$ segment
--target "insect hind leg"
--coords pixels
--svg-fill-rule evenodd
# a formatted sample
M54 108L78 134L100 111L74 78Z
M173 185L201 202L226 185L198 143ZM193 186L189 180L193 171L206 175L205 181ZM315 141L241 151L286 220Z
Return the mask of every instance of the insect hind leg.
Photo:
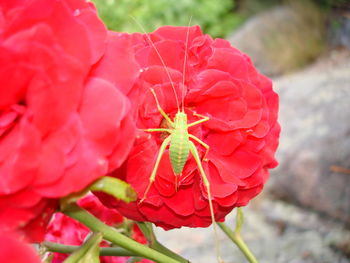
M201 140L195 136L191 134L189 134L189 138L193 139L194 140L203 146L206 150L205 155L204 153L203 159L204 161L208 161L208 159L206 158L209 151L210 147L209 145L205 143Z
M199 171L207 191L209 205L211 218L212 221L215 238L215 247L216 251L217 259L219 263L223 262L220 255L220 249L218 236L214 212L213 205L210 188L210 184L205 174L197 149L192 141L189 141L189 145L190 151L192 154L198 166ZM196 139L200 140L197 138L196 138Z

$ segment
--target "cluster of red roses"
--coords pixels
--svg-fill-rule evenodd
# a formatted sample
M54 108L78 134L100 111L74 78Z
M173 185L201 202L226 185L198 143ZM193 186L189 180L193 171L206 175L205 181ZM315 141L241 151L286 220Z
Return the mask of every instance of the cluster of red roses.
M182 174L176 180L170 164L168 150L163 156L155 180L144 202L139 202L145 192L164 134L144 132L144 128L156 128L166 124L149 89L153 88L164 111L172 118L178 110L175 94L184 101L184 109L190 122L198 120L196 113L209 117L209 121L192 127L189 131L210 146L204 168L209 181L216 220L220 221L235 207L245 205L260 192L268 176L268 169L277 165L274 157L280 129L277 122L278 96L273 92L270 80L258 73L247 56L231 46L227 41L203 35L199 27L163 27L150 34L129 34L108 31L97 15L94 6L86 0L2 0L0 4L0 232L7 234L0 237L0 256L8 256L14 249L17 237L30 242L41 242L47 231L47 224L58 207L58 200L72 193L81 191L98 178L105 175L115 176L131 184L138 194L138 201L127 204L99 192L98 197L108 207L117 209L122 215L137 221L149 221L168 229L184 226L201 227L211 224L207 193L193 158L189 157ZM29 251L16 254L29 262ZM196 144L201 157L206 152L200 144ZM17 249L29 250L19 243ZM57 215L56 220L67 220ZM16 237L9 237L10 231Z
M91 231L87 227L67 216L61 213L55 213L52 220L48 226L46 231L45 240L48 241L60 243L68 245L81 245L90 233ZM124 219L116 210L109 209L102 205L96 197L92 195L89 195L78 201L79 206L85 209L108 225L116 227L123 224ZM146 239L139 228L136 224L129 225L130 231L129 235L135 240L143 244L147 243ZM127 257L101 256L101 263L122 263L129 262ZM61 263L66 259L67 254L53 253L52 263ZM111 246L107 241L103 241L100 245L106 247ZM154 262L143 258L139 263L151 263Z

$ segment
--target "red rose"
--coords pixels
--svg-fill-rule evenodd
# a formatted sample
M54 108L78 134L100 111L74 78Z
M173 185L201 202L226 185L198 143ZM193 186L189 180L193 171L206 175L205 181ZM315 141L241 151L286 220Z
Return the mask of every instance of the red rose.
M100 74L90 74L104 53L107 41L107 30L97 16L92 4L83 0L63 0L57 1L35 0L7 0L0 3L0 183L0 229L16 229L23 232L34 242L42 239L45 225L56 207L58 198L82 190L95 180L118 167L126 157L133 142L135 127L129 115L130 102L114 84Z
M111 226L122 223L123 222L123 218L117 211L110 209L109 209L103 205L101 203L94 195L88 195L78 201L78 205L83 208L87 210L96 217L97 217L103 222Z
M33 247L20 241L16 235L12 233L0 233L0 262L23 263L39 263L41 262L35 251Z
M48 241L69 245L76 245L80 246L85 240L88 234L91 232L87 227L73 219L61 213L56 213L54 216L54 220L49 225L45 239ZM115 226L123 223L124 219L120 214L113 209L109 209L103 206L95 196L90 195L82 199L78 202L80 206L92 213L102 221L111 226ZM103 256L101 258L101 262L106 263L121 263L128 262L129 257ZM138 242L145 244L147 241L135 223L132 226L131 236ZM60 263L64 261L67 256L66 254L54 253L53 263ZM100 246L108 247L110 243L103 241ZM144 260L139 262L148 263L153 263L145 258Z
M257 72L248 56L231 46L228 41L221 39L213 39L203 34L198 26L190 27L187 41L187 27L175 27L165 26L149 35L157 51L144 34L142 39L139 34L130 37L130 52L134 52L136 60L141 68L141 74L130 93L140 95L132 98L139 131L131 153L123 167L116 171L114 175L123 179L132 185L137 192L139 200L131 204L127 204L113 200L105 195L99 195L106 205L117 208L125 217L140 221L149 221L168 229L184 226L195 227L204 227L211 224L207 192L194 159L190 154L181 175L176 179L170 161L168 148L164 153L154 182L144 201L140 202L143 197L161 145L168 133L147 132L142 129L166 127L170 126L157 109L155 99L149 90L153 88L162 108L172 120L179 109L175 97L176 92L180 106L184 97L184 110L188 117L188 124L200 119L195 113L209 117L209 121L191 127L188 131L210 146L206 161L201 161L209 182L216 220L221 221L235 207L244 206L261 191L268 177L268 169L277 166L274 156L277 147L280 128L277 122L278 106L278 95L273 92L271 81ZM202 159L206 149L195 141L194 142ZM187 43L187 58L185 72L183 68ZM169 78L168 73L173 81L174 89ZM162 56L162 62L157 52Z

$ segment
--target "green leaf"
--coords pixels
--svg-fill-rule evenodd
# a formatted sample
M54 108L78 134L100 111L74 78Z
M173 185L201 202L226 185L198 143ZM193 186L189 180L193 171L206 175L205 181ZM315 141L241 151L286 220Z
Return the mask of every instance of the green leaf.
M106 193L111 195L118 199L122 200L126 202L131 202L136 200L137 199L137 195L133 188L130 185L123 181L114 177L104 176L93 183L89 188L92 191L97 191Z
M64 263L98 263L100 262L99 258L100 254L100 243L102 240L102 234L100 233L96 233L92 235L91 235L85 243L65 260Z
M60 200L60 207L62 211L70 204L76 202L83 197L90 191L103 192L109 194L118 199L127 202L135 201L137 199L137 195L133 188L130 185L123 181L114 177L104 176L97 180L85 189L79 192L71 194L65 197Z

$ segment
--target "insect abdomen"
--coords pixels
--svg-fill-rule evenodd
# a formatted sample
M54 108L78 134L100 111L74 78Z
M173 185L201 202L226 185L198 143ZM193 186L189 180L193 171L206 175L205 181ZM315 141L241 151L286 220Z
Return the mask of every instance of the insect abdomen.
M172 168L175 174L181 174L181 173L188 158L189 153L188 134L186 130L176 130L171 134L172 138L171 143L169 149L170 153L170 157Z

